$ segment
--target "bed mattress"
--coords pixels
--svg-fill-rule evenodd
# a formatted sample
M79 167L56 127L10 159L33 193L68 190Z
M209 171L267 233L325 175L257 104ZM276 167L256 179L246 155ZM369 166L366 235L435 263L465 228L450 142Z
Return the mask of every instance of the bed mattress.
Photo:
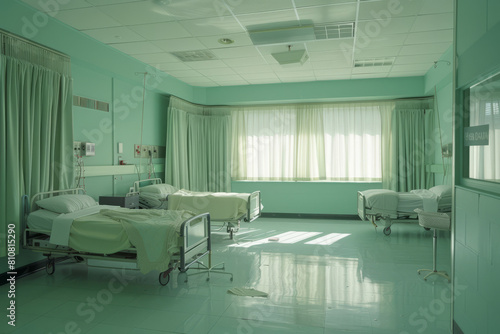
M105 254L111 254L131 248L132 246L121 223L98 213L75 219L71 227L68 246L78 251ZM27 223L30 228L47 231L46 235L49 235L55 219L61 215L50 211L41 209L33 212L28 216Z
M230 221L239 219L247 213L247 207L248 199L251 194L247 193L215 192L196 192L182 189L168 196L168 210L186 210L198 214L209 212L211 220L218 221Z

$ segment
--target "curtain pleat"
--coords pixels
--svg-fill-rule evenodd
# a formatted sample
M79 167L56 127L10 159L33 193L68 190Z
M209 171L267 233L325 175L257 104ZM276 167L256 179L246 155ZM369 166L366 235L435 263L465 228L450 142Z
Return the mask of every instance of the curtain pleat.
M196 191L225 192L230 191L231 185L230 163L231 149L230 143L231 137L231 119L229 115L212 111L207 107L195 105L181 100L175 97L171 97L170 103L167 113L167 139L166 182L180 188Z
M71 188L73 179L73 155L72 148L73 138L71 100L72 90L70 76L62 74L38 64L33 64L25 60L16 59L2 54L0 58L0 121L2 149L0 156L0 181L1 186L0 213L1 217L0 228L4 232L9 224L15 224L18 238L22 235L20 230L21 216L21 197L26 194L30 197L37 192ZM5 256L7 250L3 246L0 250L0 256ZM30 55L34 58L36 50L30 47ZM1 244L5 244L5 234L2 234ZM40 55L39 62L44 59Z

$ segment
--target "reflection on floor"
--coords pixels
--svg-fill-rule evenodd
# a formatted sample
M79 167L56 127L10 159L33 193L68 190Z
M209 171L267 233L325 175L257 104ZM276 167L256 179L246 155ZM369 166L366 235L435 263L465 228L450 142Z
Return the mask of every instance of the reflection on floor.
M136 271L88 267L84 264L70 261L58 264L54 275L48 276L44 270L18 280L16 287L17 325L14 332L3 318L0 332L27 333L140 333L215 333L219 334L296 333L360 333L369 334L450 333L450 283L436 275L425 281L417 273L417 269L432 268L432 233L414 224L395 224L391 236L385 236L380 228L376 230L368 222L354 221L261 218L249 224L242 224L242 228L231 241L224 229L213 228L213 263L224 261L227 271L234 273L234 281L230 281L228 275L213 274L207 283L205 275L191 276L186 284L183 273L174 272L168 286L159 286L157 273L143 275ZM450 270L450 233L440 232L438 242L438 270ZM231 287L251 288L268 293L268 298L236 296L226 292ZM1 296L7 296L7 285L2 285L0 291Z

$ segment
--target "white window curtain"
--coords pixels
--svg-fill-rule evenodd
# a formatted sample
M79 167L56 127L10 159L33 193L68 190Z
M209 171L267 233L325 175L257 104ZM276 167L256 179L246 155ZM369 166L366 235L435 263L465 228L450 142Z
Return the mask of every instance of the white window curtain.
M470 114L470 126L475 126L489 124L489 144L482 146L470 146L469 151L469 178L497 181L497 183L500 179L500 155L496 149L500 146L500 97L498 93L494 92L488 92L489 99L479 99L474 96L470 99L471 103Z
M230 115L216 108L197 105L182 100L176 97L171 97L167 114L166 173L165 177L166 182L179 188L197 191L225 192L231 190L230 163L230 152L231 127Z
M26 194L30 197L37 192L71 188L73 181L73 139L71 98L72 89L69 57L62 55L9 34L0 31L0 189L0 245L6 245L6 236L7 226L14 224L18 238L23 234L20 230L21 216L21 197ZM6 255L6 247L1 246L0 257ZM20 246L20 238L15 245Z
M234 180L312 181L318 180L333 181L382 181L381 144L381 106L385 103L367 102L365 103L328 103L241 107L232 109L233 136L232 145L232 175Z

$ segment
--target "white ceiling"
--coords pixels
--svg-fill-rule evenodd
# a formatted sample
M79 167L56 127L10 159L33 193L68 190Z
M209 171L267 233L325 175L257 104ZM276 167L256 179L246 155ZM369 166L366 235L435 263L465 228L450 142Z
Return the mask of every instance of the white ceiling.
M453 42L453 0L73 0L48 14L68 25L143 62L151 65L191 85L200 86L221 86L308 81L411 76L422 76ZM355 22L355 37L338 39L314 40L294 43L254 46L248 33L248 26L263 25L271 29L275 27L333 24ZM302 65L280 66L270 53L288 51L288 44L292 45L291 50L306 50L310 58ZM210 50L217 58L212 60L183 62L173 55L172 51ZM371 60L381 58L395 59L392 65L368 67L354 67L354 60ZM40 0L22 0L41 11ZM217 42L221 38L234 39L234 44L224 45Z

